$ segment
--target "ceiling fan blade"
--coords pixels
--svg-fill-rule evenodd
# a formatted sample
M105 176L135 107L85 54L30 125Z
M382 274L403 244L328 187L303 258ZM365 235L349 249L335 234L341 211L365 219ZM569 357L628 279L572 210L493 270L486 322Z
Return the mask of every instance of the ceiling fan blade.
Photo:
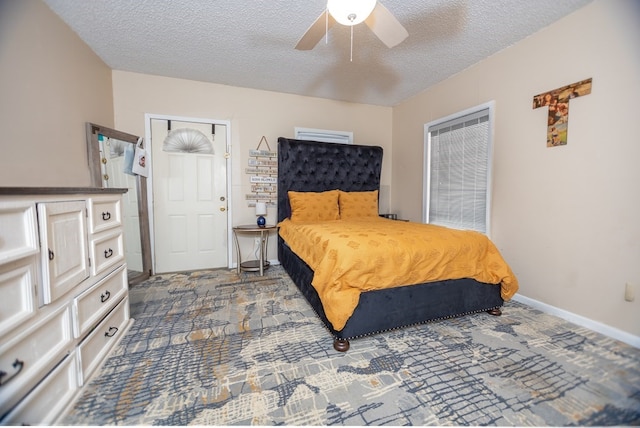
M332 27L336 22L326 9L309 28L298 42L294 49L301 50L309 50L313 49L326 33L326 31ZM327 16L328 18L328 24L327 21Z
M408 32L393 15L389 10L378 1L373 11L365 21L366 24L377 37L386 45L391 48L399 44L408 37Z

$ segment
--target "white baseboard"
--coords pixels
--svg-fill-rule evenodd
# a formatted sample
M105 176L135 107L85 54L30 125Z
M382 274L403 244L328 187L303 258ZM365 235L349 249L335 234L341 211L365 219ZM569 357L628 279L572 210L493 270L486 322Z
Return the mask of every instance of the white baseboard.
M636 348L640 348L640 337L607 325L576 314L524 296L517 294L512 298L514 300L549 314L553 315L610 337L628 344Z

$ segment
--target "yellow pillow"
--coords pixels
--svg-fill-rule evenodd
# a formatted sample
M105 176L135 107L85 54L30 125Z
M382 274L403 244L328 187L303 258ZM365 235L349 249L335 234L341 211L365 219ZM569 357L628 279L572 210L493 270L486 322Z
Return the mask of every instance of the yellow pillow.
M288 195L291 208L291 222L297 222L317 221L340 220L338 200L339 190L333 190L322 192L302 192L288 191Z
M339 195L340 217L342 219L347 219L369 217L378 217L378 190L373 191L349 192L340 191Z

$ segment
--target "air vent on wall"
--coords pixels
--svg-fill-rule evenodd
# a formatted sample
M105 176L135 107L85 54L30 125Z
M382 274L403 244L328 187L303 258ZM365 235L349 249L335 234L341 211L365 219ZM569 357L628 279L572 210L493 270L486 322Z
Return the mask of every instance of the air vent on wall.
M295 127L295 138L301 140L308 140L324 142L337 143L353 144L353 132L316 129Z

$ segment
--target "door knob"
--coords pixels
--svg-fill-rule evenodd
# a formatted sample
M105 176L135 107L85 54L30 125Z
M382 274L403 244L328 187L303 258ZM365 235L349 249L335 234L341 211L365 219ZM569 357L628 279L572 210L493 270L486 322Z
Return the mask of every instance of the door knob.
M226 211L226 207L220 207L220 211L222 211L222 212Z

